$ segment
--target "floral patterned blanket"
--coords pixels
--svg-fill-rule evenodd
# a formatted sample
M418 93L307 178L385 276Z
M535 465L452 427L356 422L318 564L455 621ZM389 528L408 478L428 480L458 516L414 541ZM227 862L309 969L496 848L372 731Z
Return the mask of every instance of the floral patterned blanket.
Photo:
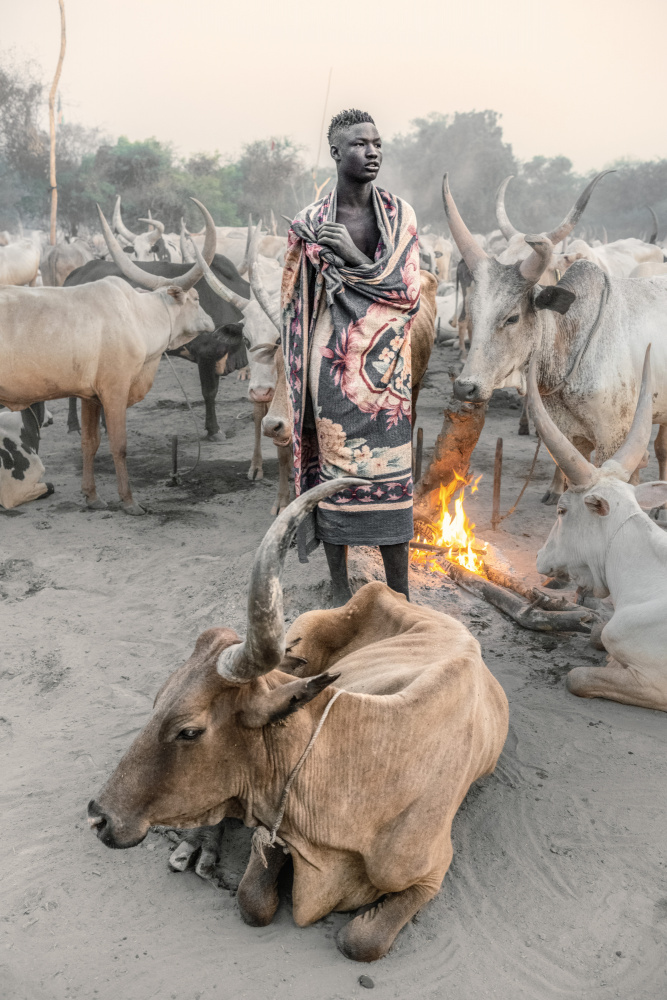
M291 225L282 286L282 344L289 398L292 406L295 477L297 495L323 481L347 475L370 479L372 486L345 489L318 505L316 535L322 540L339 544L395 544L412 538L411 411L411 378L410 327L419 307L420 279L416 219L411 206L382 189L373 187L373 199L380 238L373 263L349 268L334 252L316 243L320 226L327 221L336 221L336 191L302 211Z

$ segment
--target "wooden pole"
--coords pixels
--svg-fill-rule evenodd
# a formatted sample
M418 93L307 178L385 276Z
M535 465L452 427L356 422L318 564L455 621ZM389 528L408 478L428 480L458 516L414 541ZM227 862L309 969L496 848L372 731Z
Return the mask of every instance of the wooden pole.
M493 498L492 505L491 528L496 531L500 522L500 498L502 471L503 447L503 440L500 436L497 440L494 467Z
M415 457L414 484L418 483L421 478L422 473L423 451L423 428L419 426L417 434L417 441Z
M56 150L55 102L66 49L66 30L64 0L58 0L60 9L61 36L59 57L54 78L49 96L50 153L50 175L51 197L50 230L50 245L56 245L57 213Z

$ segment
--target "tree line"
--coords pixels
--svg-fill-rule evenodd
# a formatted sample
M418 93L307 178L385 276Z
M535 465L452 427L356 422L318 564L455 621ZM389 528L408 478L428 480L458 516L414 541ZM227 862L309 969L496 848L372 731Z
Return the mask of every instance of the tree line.
M96 201L109 213L117 193L122 195L124 220L131 230L140 231L145 227L139 220L149 211L171 231L178 231L182 215L189 226L201 225L189 198L193 195L206 204L218 225L245 225L249 213L268 222L272 210L280 233L287 231L284 219L314 200L316 187L336 175L333 165L314 171L306 166L301 149L285 136L249 143L234 161L208 151L181 159L170 144L153 138L133 142L124 136L114 141L97 129L66 121L59 124L57 132L59 228L68 236L75 236L83 226L97 229ZM592 175L577 175L568 157L536 157L523 163L504 140L498 112L476 111L445 115L434 113L414 121L409 132L385 141L381 183L413 204L420 226L446 233L440 190L442 171L449 170L451 190L471 231L485 233L496 228L494 207L496 187L509 174L516 175L507 190L506 205L511 222L526 233L546 231L560 221ZM46 88L33 67L0 56L0 229L46 228L49 211L48 135L43 126ZM596 190L578 230L578 235L610 239L646 235L653 227L648 205L659 215L661 238L667 230L667 159L642 162L619 161Z

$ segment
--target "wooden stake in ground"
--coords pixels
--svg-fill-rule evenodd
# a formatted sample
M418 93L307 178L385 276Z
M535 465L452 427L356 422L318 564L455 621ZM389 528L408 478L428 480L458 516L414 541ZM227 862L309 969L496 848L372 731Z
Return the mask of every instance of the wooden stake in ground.
M494 471L493 494L491 524L493 531L497 530L499 524L501 519L500 514L500 499L502 472L503 446L503 441L502 437L498 437L496 447L494 467Z
M50 153L50 175L51 197L50 233L50 245L56 245L57 207L56 156L55 102L66 49L66 30L64 0L58 0L60 9L61 35L60 52L56 70L49 96Z

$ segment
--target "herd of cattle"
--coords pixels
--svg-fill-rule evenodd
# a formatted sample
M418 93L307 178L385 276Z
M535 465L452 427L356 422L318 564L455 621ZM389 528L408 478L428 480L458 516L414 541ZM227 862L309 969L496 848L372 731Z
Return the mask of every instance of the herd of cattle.
M12 412L0 412L0 503L7 508L49 492L37 450L50 399L70 397L70 430L78 427L76 399L81 398L82 488L90 508L105 506L97 494L93 468L103 409L122 507L129 515L144 513L133 497L126 467L126 409L146 395L165 351L198 364L209 439L219 436L215 405L220 374L249 372L249 396L255 408L255 447L248 475L262 475L261 434L278 445L281 473L275 520L258 549L251 576L246 638L226 628L209 629L160 691L150 720L88 811L91 828L107 847L134 847L155 824L194 830L172 855L172 867L183 870L200 851L199 873L215 864L225 816L258 828L237 899L244 919L255 926L269 923L278 907L277 877L289 853L294 867L293 912L298 925L310 924L331 912L378 904L352 920L339 932L339 948L350 958L367 962L385 955L400 930L439 889L452 857L451 822L472 781L494 769L508 730L508 699L481 659L479 646L462 624L374 583L362 587L344 608L305 613L285 633L279 572L299 522L341 482L325 483L289 504L291 417L280 377L280 289L285 240L256 228L218 228L202 203L203 232L171 234L149 216L147 233L135 235L123 223L118 198L110 227L100 211L102 237L41 250L29 237L0 246L0 402ZM444 177L443 199L451 237L421 234L422 306L413 326L413 405L433 347L442 330L469 350L453 391L463 402L484 403L498 387L515 387L525 396L537 431L558 467L547 501L558 503L557 521L538 557L538 571L612 600L615 612L600 634L610 659L605 667L574 668L567 680L572 693L667 711L667 537L660 526L667 514L667 264L656 238L597 245L570 238L602 173L592 180L560 225L548 233L523 235L508 222L502 184L497 199L498 230L484 238L468 231ZM654 422L660 481L639 483Z

